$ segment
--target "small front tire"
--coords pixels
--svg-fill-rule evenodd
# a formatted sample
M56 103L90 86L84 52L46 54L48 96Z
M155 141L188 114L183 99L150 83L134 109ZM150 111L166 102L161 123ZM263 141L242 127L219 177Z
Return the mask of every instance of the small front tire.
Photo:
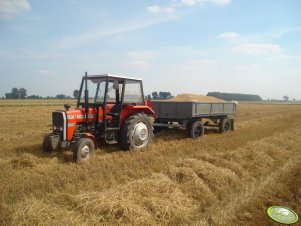
M95 151L95 146L93 141L89 138L80 138L75 144L73 147L73 158L75 162L80 163L78 162L83 162L88 160L94 155Z
M43 150L45 153L49 153L53 152L53 150L50 139L50 135L48 134L49 135L45 135L43 141Z

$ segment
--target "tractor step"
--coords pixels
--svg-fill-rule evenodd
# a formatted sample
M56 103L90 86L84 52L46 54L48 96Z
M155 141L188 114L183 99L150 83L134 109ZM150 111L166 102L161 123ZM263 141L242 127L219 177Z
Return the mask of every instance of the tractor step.
M109 140L111 141L106 140L106 143L109 144L117 144L118 142L119 141L113 140Z
M106 128L105 131L117 131L121 129L118 127L108 127L110 128Z

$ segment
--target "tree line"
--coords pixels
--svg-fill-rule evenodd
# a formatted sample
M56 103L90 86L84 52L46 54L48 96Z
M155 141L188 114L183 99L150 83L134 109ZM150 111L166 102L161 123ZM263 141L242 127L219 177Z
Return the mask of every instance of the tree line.
M153 91L155 92L151 92L153 93L147 95L146 97L145 95L145 99L152 100L165 100L170 99L174 97L170 92L162 91L158 91L160 92Z
M234 100L239 101L262 101L262 98L258 95L249 94L233 93L227 93L213 92L209 92L208 91L207 96L210 96L225 100L230 101Z
M73 95L73 97L72 97L68 95L62 94L58 94L54 96L50 96L44 97L37 95L27 95L27 90L24 88L12 88L11 92L9 93L5 93L5 98L8 99L67 99L78 98L79 92L78 90L74 90Z
M73 96L71 96L63 94L58 94L54 96L48 96L44 97L37 95L27 95L27 90L24 88L12 88L10 93L5 93L5 98L8 99L70 99L74 98L77 99L79 95L79 90L77 90L77 89L73 91ZM242 101L262 101L262 98L258 95L249 94L233 93L210 92L209 93L208 91L207 96L210 96L229 101L233 100ZM155 91L145 96L145 99L152 100L165 100L170 99L174 97L171 93L172 92L164 91ZM288 101L289 97L285 94L282 101ZM272 99L268 98L267 101L280 101L282 100ZM296 99L292 99L292 101L296 101ZM4 98L3 96L2 99Z
M74 98L77 99L79 95L79 90L77 90L77 89L73 91L73 95L72 97L64 94L59 94L54 96L50 96L44 97L37 95L27 95L27 90L24 88L12 88L11 92L10 93L6 93L5 96L6 99L70 99ZM173 95L169 92L163 91L157 92L155 91L150 94L146 96L145 95L145 99L154 100L164 100L173 98Z

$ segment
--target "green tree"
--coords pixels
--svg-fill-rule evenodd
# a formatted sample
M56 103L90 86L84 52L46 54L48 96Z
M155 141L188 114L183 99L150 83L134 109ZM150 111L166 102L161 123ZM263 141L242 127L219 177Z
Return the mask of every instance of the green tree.
M156 92L152 92L152 99L154 100L158 100L159 98L159 94Z
M58 99L66 99L66 95L62 94L58 94L60 95L56 95L55 98Z
M172 96L170 92L161 92L160 90L159 94L159 98L164 100L172 98Z
M13 99L12 94L13 93L6 93L5 96L6 99Z
M42 99L42 97L37 95L31 95L26 97L28 98L26 99Z
M288 101L289 99L290 98L286 95L283 96L284 101Z
M18 91L19 95L19 99L25 99L27 95L27 90L24 88L20 88Z
M76 100L78 98L79 94L79 90L74 90L73 92L73 96Z
M221 99L229 101L233 100L240 101L262 101L262 98L258 95L249 94L233 93L228 93L212 92L208 92L207 96L212 96Z
M12 99L19 99L19 90L16 88L12 88L11 95Z

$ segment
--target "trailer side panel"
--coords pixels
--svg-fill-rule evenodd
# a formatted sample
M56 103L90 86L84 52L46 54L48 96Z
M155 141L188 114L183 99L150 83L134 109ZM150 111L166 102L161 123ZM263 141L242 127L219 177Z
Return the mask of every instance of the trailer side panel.
M174 102L160 101L156 101L152 103L154 111L156 112L158 118L167 119L190 119L196 117L206 117L215 116L232 115L236 114L236 104L231 102L219 103L215 103L193 102Z

